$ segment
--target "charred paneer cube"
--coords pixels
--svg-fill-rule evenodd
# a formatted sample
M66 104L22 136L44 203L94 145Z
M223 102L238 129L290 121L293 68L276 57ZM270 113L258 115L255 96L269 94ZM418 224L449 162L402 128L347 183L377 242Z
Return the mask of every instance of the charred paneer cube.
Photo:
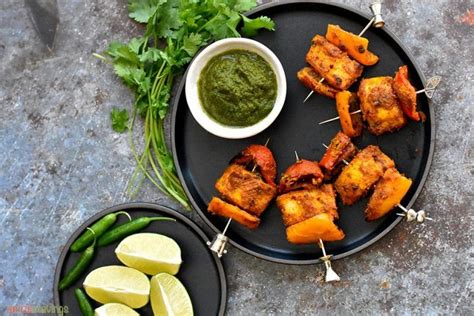
M335 182L335 188L341 199L344 205L351 205L353 204L368 193L382 176L387 169L395 167L393 160L383 153L378 146L370 145L359 152L349 164L350 165L345 166Z
M404 126L407 122L403 112L398 102L393 86L393 78L386 76L384 77L377 77L365 79L361 81L358 91L358 96L360 101L360 105L364 119L367 123L369 131L375 135L380 135L389 132L393 132L398 130Z
M236 164L231 164L224 172L222 176L216 182L215 187L220 194L228 201L231 202L242 209L255 215L259 216L267 207L276 194L276 187L268 184L262 180L260 176L255 173L248 171L244 166Z
M329 213L333 218L337 219L338 215L334 190L332 184L324 184L318 188L291 191L287 193L278 196L276 200L277 205L281 212L285 226L290 226L322 213Z
M323 77L319 74L311 67L305 67L300 70L297 74L298 79L308 88L320 94L330 98L334 99L339 90L336 89L327 84L322 81Z
M347 90L361 75L364 67L356 61L351 59L346 52L344 52L336 46L331 43L322 36L316 35L312 40L312 44L306 56L306 60L314 69L317 73L324 77L325 81L333 87L339 90Z

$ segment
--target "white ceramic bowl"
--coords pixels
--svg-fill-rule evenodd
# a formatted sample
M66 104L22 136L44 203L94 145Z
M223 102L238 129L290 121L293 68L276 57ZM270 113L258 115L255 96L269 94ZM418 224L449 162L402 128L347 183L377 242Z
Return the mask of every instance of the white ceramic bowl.
M217 41L205 48L194 60L190 66L187 74L186 81L185 92L188 106L194 118L204 129L213 134L220 137L232 139L237 139L246 138L257 134L266 129L277 117L281 111L285 101L287 90L287 85L284 70L279 60L273 52L266 46L254 40L243 38L231 38ZM198 87L198 82L201 71L212 57L230 50L236 49L246 50L256 53L269 63L276 76L277 88L277 94L273 108L269 114L260 121L253 125L244 127L227 126L219 123L211 118L204 110L199 100Z

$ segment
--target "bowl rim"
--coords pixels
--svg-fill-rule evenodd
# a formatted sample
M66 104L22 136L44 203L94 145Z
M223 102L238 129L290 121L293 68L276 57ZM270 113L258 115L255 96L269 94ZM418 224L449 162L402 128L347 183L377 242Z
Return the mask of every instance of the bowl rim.
M280 113L284 105L287 92L287 84L285 71L278 57L265 45L257 41L246 38L228 38L213 42L196 55L189 67L185 82L185 92L187 104L189 109L197 123L208 132L216 136L229 139L239 139L251 137L261 132L270 126L276 119ZM238 49L247 50L256 53L264 59L271 67L275 74L277 83L277 93L272 110L260 121L250 126L239 127L237 126L226 126L214 120L203 108L199 99L197 83L202 70L211 58L222 53L234 49Z

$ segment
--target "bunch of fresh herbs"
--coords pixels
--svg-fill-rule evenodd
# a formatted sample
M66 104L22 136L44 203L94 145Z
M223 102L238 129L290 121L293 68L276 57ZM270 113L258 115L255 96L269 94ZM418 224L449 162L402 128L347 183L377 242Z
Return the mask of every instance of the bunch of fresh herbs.
M115 72L135 94L135 98L130 117L126 111L115 109L111 112L112 126L118 132L129 130L131 147L137 166L130 180L127 190L130 195L134 195L139 189L143 179L147 178L159 189L189 209L189 203L176 173L172 155L165 141L164 128L164 120L168 111L173 82L175 77L180 74L199 49L213 41L229 37L252 36L260 29L274 30L274 22L269 18L264 16L254 19L246 18L242 13L256 6L256 0L130 0L128 5L130 17L140 23L146 24L145 34L141 37L132 39L127 43L111 42L104 55L94 55L113 64ZM140 154L133 142L134 127L138 117L144 118L144 147Z

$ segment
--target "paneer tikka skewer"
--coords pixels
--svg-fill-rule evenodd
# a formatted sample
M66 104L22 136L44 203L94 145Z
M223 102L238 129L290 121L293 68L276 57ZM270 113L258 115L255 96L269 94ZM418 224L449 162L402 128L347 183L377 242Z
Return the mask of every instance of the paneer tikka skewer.
M380 218L384 216L397 206L402 208L406 212L407 210L399 204L411 186L412 180L399 173L395 166L393 161L387 156L376 146L371 145L362 150L351 160L356 150L349 137L340 132L332 140L325 154L320 162L320 166L327 166L322 169L334 175L337 171L340 165L346 165L335 181L335 187L344 205L351 205L361 198L365 196L373 189L373 191L364 214L367 221L372 221ZM352 155L347 154L349 151Z
M261 145L250 145L234 158L216 183L215 188L222 196L223 198L213 197L208 206L208 211L213 214L233 219L247 228L254 229L258 227L261 215L276 195L277 189L275 182L276 176L276 163L272 154L268 147Z
M381 7L380 3L375 3L370 6L370 8L374 16L358 35L352 33L344 30L339 25L328 24L326 35L326 39L342 51L346 53L357 62L366 66L371 66L378 62L379 58L368 50L368 40L362 36L369 28L369 27L373 25L377 28L383 27L385 23L381 16ZM331 88L328 84L324 83L325 79L317 68L313 68L316 71L310 72L307 66L298 72L297 77L303 84L311 90L303 102L304 104L314 92L333 98L336 96L332 93Z
M426 91L423 89L415 92L415 89L408 79L408 69L406 65L402 65L395 74L394 79L390 77L377 77L364 79L362 80L357 93L359 100L354 100L357 94L347 91L343 91L336 93L336 105L339 116L319 123L321 125L339 119L340 121L342 130L350 137L356 137L360 135L362 131L359 127L361 120L361 113L363 120L367 122L369 131L374 134L377 135L398 130L407 123L406 117L416 121L424 121L426 117L423 113L417 110L416 94ZM438 80L431 91L435 89L439 82ZM360 103L360 109L356 110L358 103Z
M335 196L335 192L332 184L321 184L323 180L323 174L317 162L302 159L298 159L297 162L290 166L283 174L280 181L279 190L280 195L276 199L277 205L281 212L286 229L287 240L291 243L298 244L318 243L320 240L325 241L334 241L344 239L344 232L333 222L339 217L336 204Z

